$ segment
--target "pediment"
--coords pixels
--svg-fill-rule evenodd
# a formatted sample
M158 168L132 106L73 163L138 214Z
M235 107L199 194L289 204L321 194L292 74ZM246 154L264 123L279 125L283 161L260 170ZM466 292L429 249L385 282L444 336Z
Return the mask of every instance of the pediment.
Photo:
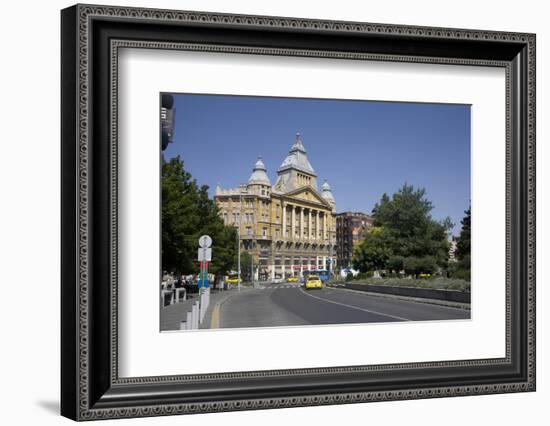
M317 190L310 186L305 186L289 192L284 194L285 197L287 197L315 204L321 204L323 207L330 208L330 204L319 194Z

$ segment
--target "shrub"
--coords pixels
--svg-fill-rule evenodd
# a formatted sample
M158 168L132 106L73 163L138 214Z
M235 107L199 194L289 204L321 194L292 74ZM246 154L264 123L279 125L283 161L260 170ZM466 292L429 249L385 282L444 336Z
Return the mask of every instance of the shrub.
M372 271L368 271L366 272L362 272L358 273L354 279L357 280L363 280L374 277L373 276L373 272Z
M440 289L464 291L470 292L470 282L463 279L453 278L434 277L430 279L419 279L397 278L387 278L367 279L362 281L363 284L379 285L405 287L412 287L425 288Z
M471 281L471 270L469 269L458 269L452 273L452 278L457 279L459 279L467 281Z
M387 268L391 271L394 271L397 275L402 270L403 270L405 258L402 256L391 256L388 260L387 264Z
M405 258L404 263L404 269L407 274L413 275L417 277L421 274L433 274L437 269L437 263L435 258L431 256L426 256L422 257L409 257Z

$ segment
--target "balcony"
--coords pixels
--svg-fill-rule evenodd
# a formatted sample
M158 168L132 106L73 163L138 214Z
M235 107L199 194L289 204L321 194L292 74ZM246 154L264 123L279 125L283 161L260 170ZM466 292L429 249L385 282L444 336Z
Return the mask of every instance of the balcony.
M266 235L265 236L261 234L253 234L243 233L240 235L240 239L243 240L272 240L271 235L269 235L269 233Z

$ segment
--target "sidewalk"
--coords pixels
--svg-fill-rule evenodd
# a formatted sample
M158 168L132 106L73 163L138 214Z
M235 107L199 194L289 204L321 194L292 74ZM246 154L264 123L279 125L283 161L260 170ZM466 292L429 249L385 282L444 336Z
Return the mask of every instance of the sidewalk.
M187 312L191 311L193 304L199 300L198 294L192 294L188 300L180 303L161 307L160 318L160 331L169 331L180 330L180 325L181 321L185 321ZM221 291L217 290L211 290L210 299L210 303L203 322L199 327L201 329L206 329L210 328L211 317L213 308L218 304L222 303L229 297L238 293L238 289L236 287L230 290L225 290ZM252 289L250 288L242 286L241 292L249 291Z

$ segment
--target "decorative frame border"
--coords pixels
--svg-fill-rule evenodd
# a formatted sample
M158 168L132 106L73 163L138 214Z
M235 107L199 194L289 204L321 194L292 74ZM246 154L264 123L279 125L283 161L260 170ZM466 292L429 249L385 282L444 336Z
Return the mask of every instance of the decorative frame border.
M68 310L62 320L74 319L76 324L73 349L77 350L72 372L63 366L65 375L75 379L74 384L62 379L62 414L80 420L268 408L438 397L525 391L535 390L535 36L531 34L346 22L144 9L79 5L64 11L67 21L78 27L71 29L78 38L63 50L74 49L74 81L77 97L75 140L65 140L64 145L74 143L76 158L62 160L73 162L76 192L75 197L75 246L68 261L76 261L77 276L72 280L63 280L63 291L73 287L75 305L70 310L62 299L62 309ZM526 346L525 380L494 384L403 389L386 391L335 393L307 396L288 396L254 399L232 399L220 402L145 404L99 404L90 387L90 375L94 373L90 365L91 342L93 337L90 331L90 270L92 259L90 251L90 222L93 206L91 202L90 121L92 94L90 75L92 48L91 26L94 19L116 19L158 23L201 24L276 29L384 35L390 37L395 35L429 39L507 42L525 46L527 55L526 95L527 99L525 123L527 129L526 154L527 178L523 202L527 204L527 254ZM109 373L110 386L114 388L130 385L145 385L208 381L256 377L324 375L415 368L430 368L511 364L512 319L511 305L512 291L511 241L512 237L512 155L511 140L515 129L511 128L513 86L511 61L343 52L296 49L264 48L205 44L112 39L110 43L111 126L110 207L111 223L110 253L111 265L110 333L111 355ZM506 204L506 358L500 359L466 360L460 361L305 369L178 376L166 376L122 379L118 377L117 345L118 340L117 317L117 130L117 91L118 49L123 47L207 51L247 54L284 55L384 61L437 63L504 67L506 71ZM73 399L66 395L70 390L77 393ZM64 349L64 357L75 356Z

